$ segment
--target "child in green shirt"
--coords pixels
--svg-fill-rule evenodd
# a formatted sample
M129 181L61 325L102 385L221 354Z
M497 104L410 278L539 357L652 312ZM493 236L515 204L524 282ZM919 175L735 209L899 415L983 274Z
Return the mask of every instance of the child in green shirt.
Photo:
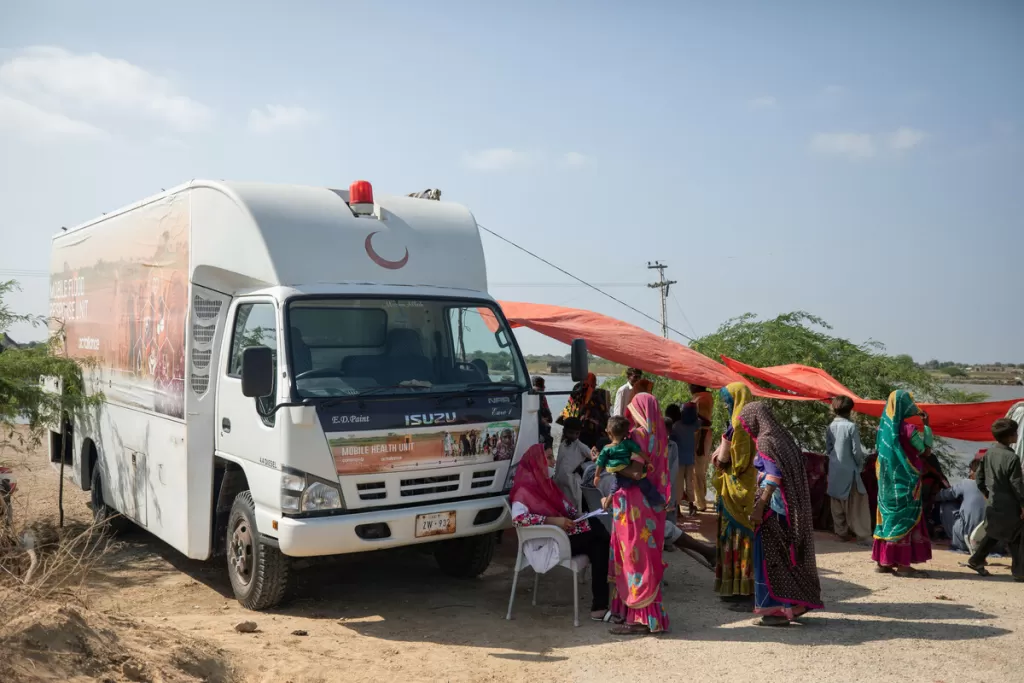
M598 456L594 482L596 488L603 470L615 475L615 485L611 493L607 498L608 503L618 489L638 486L648 502L653 507L663 506L666 502L646 475L648 462L641 449L635 442L627 438L629 431L629 421L625 418L616 416L609 418L607 432L612 441L610 445L604 447ZM634 467L630 467L634 463L638 464Z

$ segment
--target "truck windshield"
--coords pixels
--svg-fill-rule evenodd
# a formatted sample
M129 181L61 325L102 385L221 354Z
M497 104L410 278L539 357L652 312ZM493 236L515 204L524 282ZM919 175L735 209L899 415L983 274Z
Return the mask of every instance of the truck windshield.
M300 398L351 396L364 393L377 395L440 392L510 387L525 391L529 387L526 371L502 314L490 303L433 299L319 298L292 300L287 307L288 348L295 391Z

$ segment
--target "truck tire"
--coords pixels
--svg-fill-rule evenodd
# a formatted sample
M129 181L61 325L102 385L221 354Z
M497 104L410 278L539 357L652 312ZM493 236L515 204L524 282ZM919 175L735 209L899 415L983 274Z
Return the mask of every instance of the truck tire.
M445 541L438 543L434 552L435 558L442 572L449 576L456 578L474 578L480 576L488 567L493 557L496 543L496 536L492 533Z
M229 516L226 537L226 549L228 573L235 597L246 608L252 610L264 610L278 605L286 598L290 566L289 559L276 548L262 542L255 521L254 505L250 491L244 490L235 497Z
M102 532L118 535L127 531L132 527L131 521L112 507L105 504L103 496L102 476L98 464L94 464L91 477L91 503L94 527Z

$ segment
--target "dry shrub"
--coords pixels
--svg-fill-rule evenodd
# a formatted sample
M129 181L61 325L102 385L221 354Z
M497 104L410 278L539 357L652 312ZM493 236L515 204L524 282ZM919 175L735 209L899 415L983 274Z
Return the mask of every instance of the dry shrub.
M46 601L85 605L84 585L92 568L112 549L112 542L103 534L104 527L73 522L60 529L52 520L40 519L19 521L18 505L13 505L14 523L0 522L0 626L0 633L13 616L23 613L34 605ZM4 520L11 520L10 510L5 509L0 500Z
M104 533L105 526L72 521L60 529L53 519L53 503L44 494L34 510L28 492L19 489L9 511L0 496L0 677L0 683L92 680L119 683L198 683L232 683L238 679L224 652L208 643L190 637L166 625L154 625L131 617L97 612L88 608L86 587L93 571L116 547Z

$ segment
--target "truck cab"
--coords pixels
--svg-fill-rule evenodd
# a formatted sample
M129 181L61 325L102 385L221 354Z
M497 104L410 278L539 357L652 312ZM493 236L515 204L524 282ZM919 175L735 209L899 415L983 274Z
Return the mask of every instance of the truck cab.
M219 387L217 456L233 461L253 459L280 478L250 491L259 541L291 557L330 555L433 542L440 567L455 576L476 576L486 568L493 550L495 532L509 524L505 503L518 444L537 442L536 398L529 395L529 380L521 354L497 305L479 293L419 288L415 291L359 288L356 292L332 288L276 288L239 297L231 305L232 334L225 353L231 360ZM242 515L227 526L229 568L242 594L260 558Z

